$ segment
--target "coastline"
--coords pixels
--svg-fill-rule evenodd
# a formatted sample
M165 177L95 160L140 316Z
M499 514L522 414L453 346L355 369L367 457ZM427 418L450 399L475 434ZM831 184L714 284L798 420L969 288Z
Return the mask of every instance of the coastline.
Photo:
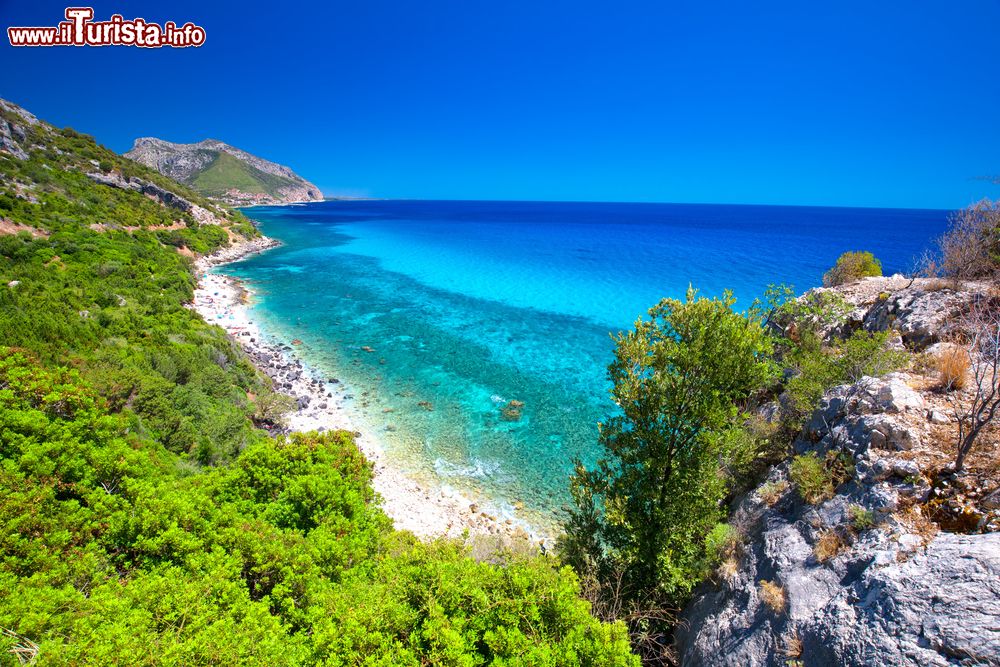
M297 408L284 417L289 431L304 432L310 431L345 430L352 432L359 449L373 465L373 487L381 498L381 507L398 529L410 531L420 539L486 537L505 543L529 543L534 546L551 546L552 536L540 533L523 521L489 513L486 502L470 498L455 490L418 481L392 465L383 446L373 431L348 412L349 390L336 379L325 377L298 357L290 344L271 340L249 314L254 293L236 278L209 270L282 245L276 239L262 237L232 245L195 260L197 283L191 308L207 322L221 326L248 356L253 364L274 382L275 389L296 399Z

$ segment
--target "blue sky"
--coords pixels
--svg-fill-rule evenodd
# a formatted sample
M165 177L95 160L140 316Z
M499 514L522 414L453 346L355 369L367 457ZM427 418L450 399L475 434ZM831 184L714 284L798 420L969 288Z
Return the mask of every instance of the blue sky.
M873 2L535 2L465 0L458 2L338 2L255 4L179 0L160 4L124 0L94 4L98 20L116 12L153 21L192 21L207 28L207 43L199 49L76 48L20 49L0 45L0 93L59 126L70 125L118 151L127 150L135 137L153 135L179 143L214 137L294 168L329 193L421 198L715 202L957 208L985 196L1000 197L1000 186L976 178L1000 174L1000 0ZM0 1L3 25L55 25L62 17L64 3Z

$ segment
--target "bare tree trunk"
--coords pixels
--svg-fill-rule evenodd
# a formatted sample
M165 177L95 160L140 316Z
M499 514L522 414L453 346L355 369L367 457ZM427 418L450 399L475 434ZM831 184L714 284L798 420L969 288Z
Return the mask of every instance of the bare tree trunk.
M962 472L968 456L982 431L993 422L1000 407L1000 306L994 298L982 297L974 302L963 324L968 336L967 351L973 376L973 396L970 403L964 404L956 397L953 402L959 427L955 465L955 472Z

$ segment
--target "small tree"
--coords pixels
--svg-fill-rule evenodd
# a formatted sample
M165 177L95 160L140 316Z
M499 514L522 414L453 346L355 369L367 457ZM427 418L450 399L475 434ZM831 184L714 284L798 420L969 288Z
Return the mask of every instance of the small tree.
M595 572L598 579L607 579L615 572L624 572L624 589L635 594L657 592L669 603L678 603L700 579L704 569L705 539L721 516L720 504L726 489L720 471L720 460L725 457L728 430L739 427L742 404L776 375L770 357L773 344L757 319L742 316L731 309L735 299L727 292L722 299L706 299L689 290L685 301L665 299L649 311L650 320L638 320L633 331L617 335L614 361L609 367L613 400L621 411L600 426L600 439L605 455L591 471L578 464L571 488L576 502L560 546L564 559L582 573Z
M870 252L866 251L844 252L837 260L836 265L823 275L823 285L829 287L850 283L865 277L875 277L883 275L881 262Z
M955 472L961 472L964 468L966 460L982 431L992 423L1000 407L1000 307L990 299L983 298L974 302L965 322L968 341L966 348L972 373L972 401L963 401L958 391L951 395L959 426L955 467Z
M292 397L269 390L264 390L254 400L256 409L252 419L259 425L273 425L281 427L287 426L286 419L288 414L295 410L296 402Z

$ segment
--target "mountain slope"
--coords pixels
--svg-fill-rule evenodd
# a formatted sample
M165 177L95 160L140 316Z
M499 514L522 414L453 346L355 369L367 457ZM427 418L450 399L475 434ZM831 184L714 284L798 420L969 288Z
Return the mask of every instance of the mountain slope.
M266 384L223 334L183 306L193 298L192 253L208 253L259 234L243 215L225 208L150 169L123 158L70 128L59 129L0 99L0 345L20 347L42 361L75 366L85 374L111 403L129 404L138 429L177 453L207 461L227 459L255 436L253 419L256 406L245 397L266 392Z
M176 144L155 138L147 137L137 139L132 149L124 156L150 167L175 180L188 185L206 196L235 205L291 203L322 200L322 194L316 186L297 175L289 168L263 159L219 141L209 139L193 144Z

